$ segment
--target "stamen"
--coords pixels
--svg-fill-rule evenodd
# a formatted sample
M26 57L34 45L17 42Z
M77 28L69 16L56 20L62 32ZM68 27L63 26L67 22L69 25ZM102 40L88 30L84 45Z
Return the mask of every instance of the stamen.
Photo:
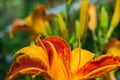
M81 50L80 37L80 32L78 38L78 42L79 54L79 61L77 69L78 67L79 69L79 67L81 63L80 64L81 60Z
M41 35L38 35L35 41L37 45L41 46L45 51L47 53L46 47L44 45L41 39Z

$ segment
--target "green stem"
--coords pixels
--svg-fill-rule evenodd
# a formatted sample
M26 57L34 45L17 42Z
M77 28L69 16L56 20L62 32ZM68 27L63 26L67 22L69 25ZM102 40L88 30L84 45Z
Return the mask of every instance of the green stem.
M67 21L71 20L70 19L69 11L71 7L71 3L72 5L73 0L67 0L66 5L67 13L66 11L67 15Z
M114 30L114 27L110 26L110 27L106 36L107 39L109 39L111 35Z
M27 75L26 78L26 80L35 80L35 75Z
M101 54L102 56L102 54L104 50L104 48L107 42L112 34L113 30L114 32L114 27L112 26L111 25L106 35L104 34L105 32L102 33L102 36L99 37L100 41L99 39L98 42L99 44L100 42L100 48L96 50L96 57L99 57ZM104 35L105 35L105 36L104 37ZM103 37L103 40L102 38ZM102 45L101 43L102 42ZM102 39L102 41L101 40Z
M27 75L26 77L25 75L26 79L27 80L32 80L29 78L31 77Z

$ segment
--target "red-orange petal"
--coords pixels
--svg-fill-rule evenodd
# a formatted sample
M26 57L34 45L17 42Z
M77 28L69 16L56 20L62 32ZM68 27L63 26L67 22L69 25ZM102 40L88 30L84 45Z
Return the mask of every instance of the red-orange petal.
M53 46L56 49L57 54L61 59L63 61L63 64L64 64L67 74L68 77L67 78L70 80L72 79L72 72L71 72L71 68L70 68L71 55L70 54L71 54L71 51L69 46L65 40L63 40L61 37L58 37L58 36L52 36L45 39L45 40L43 40L43 43L44 43L45 47L46 47L47 51L50 51L50 49L49 48L50 48L50 46L54 45ZM46 46L46 44L45 43L48 43L49 46ZM51 48L52 51L52 48ZM51 45L50 45L51 44ZM48 47L49 47L49 48ZM49 50L48 49L49 49ZM51 56L51 55L50 56ZM55 60L55 59L54 59ZM63 73L62 73L63 74ZM64 73L65 74L65 73Z
M76 80L83 79L88 79L102 76L104 74L107 72L108 72L116 68L120 67L120 57L116 56L104 55L100 57L90 61L87 63L81 68L76 72L75 77Z
M105 46L105 51L106 51L113 47L119 48L120 46L120 41L116 38L111 37L108 42Z
M43 42L43 43L45 46L49 57L50 69L51 75L53 76L53 80L68 80L67 77L68 79L68 75L66 70L66 66L64 64L65 60L64 63L62 59L60 56L59 57L56 50L54 46L51 42L47 41Z
M57 79L62 80L60 79L64 80L66 78L71 78L71 73L70 64L70 48L68 44L61 38L56 36L51 36L42 41L41 42L39 35L38 38L36 40L36 44L43 47L44 49L48 54L49 63L52 76L53 75L55 79L56 80L56 79L59 80ZM68 77L69 75L70 77Z
M49 62L49 66L51 66L52 63L54 58L54 52L52 48L49 43L45 42L43 42L43 43L46 48L48 55Z
M26 26L23 20L21 19L15 19L11 27L10 32L9 34L11 39L15 38L14 37L14 33L17 32L30 32L31 31L31 27L30 29L27 25Z
M18 58L17 59L12 65L9 72L8 71L7 80L11 80L16 77L20 75L21 74L26 74L33 75L31 74L37 75L42 74L46 74L47 77L48 75L47 76L48 72L47 74L48 70L47 66L38 59L36 58L32 58L27 55L23 55Z
M67 43L67 42L60 37L56 36L53 36L49 37L44 40L43 39L43 43L47 41L51 42L54 46L56 50L58 55L62 57L64 59L68 60L70 63L71 57L70 55L71 51L70 47Z

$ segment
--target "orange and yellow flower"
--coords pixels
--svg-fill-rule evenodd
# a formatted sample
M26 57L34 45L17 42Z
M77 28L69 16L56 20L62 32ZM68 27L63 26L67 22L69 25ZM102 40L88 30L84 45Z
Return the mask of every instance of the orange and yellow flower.
M46 39L42 40L41 40L39 36L38 36L36 40L36 45L32 45L27 47L25 47L16 52L14 56L15 60L10 69L7 76L7 80L13 80L13 79L21 74L30 75L42 75L48 80L84 80L99 77L106 73L107 72L119 67L120 67L120 57L116 56L108 55L104 55L98 58L94 59L93 60L94 54L88 51L83 49L77 48L72 51L71 51L70 47L66 41L61 38L57 36L55 36L47 37Z
M112 54L116 56L120 56L120 41L116 38L111 37L108 42L105 46L105 50L107 53Z
M15 20L11 27L10 32L10 37L11 39L14 38L14 33L17 32L29 32L35 35L38 34L40 34L46 36L48 35L45 23L47 19L49 21L51 21L49 20L57 15L50 13L52 14L46 14L46 9L47 11L48 7L49 6L39 5L37 6L36 6L35 10L32 12L34 13L32 13L27 17L23 20L21 19L15 19Z

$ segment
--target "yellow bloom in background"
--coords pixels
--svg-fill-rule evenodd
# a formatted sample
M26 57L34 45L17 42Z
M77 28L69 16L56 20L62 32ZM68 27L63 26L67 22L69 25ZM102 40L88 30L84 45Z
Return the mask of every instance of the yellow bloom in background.
M88 11L90 19L88 24L88 28L91 30L93 37L94 40L98 39L97 38L95 32L97 25L97 19L96 8L95 4L91 3Z
M48 20L48 21L52 18L56 16L55 14L46 14L46 10L48 9L48 6L40 5L38 5L33 12L34 13L32 13L27 17L23 20L21 19L16 19L12 25L10 31L10 38L12 39L14 37L14 33L17 32L29 32L36 35L39 34L43 34L41 35L47 36L48 35L45 23L46 20Z
M112 54L116 56L120 56L120 41L116 38L111 37L105 47L105 51L110 54Z
M17 51L14 56L15 60L10 69L7 76L7 80L12 80L16 77L22 74L29 75L42 75L44 76L46 80L84 80L99 77L106 73L107 72L116 68L120 67L120 57L116 56L108 55L104 55L98 58L94 59L93 60L94 54L86 50L85 50L78 48L77 48L72 51L71 51L70 47L66 41L60 37L56 36L50 36L43 40L41 40L39 36L38 36L36 40L36 45L32 45L27 47L25 47Z
M93 32L95 32L97 25L97 21L96 8L95 4L91 3L89 9L89 15L90 19L88 25L89 25L89 29Z

